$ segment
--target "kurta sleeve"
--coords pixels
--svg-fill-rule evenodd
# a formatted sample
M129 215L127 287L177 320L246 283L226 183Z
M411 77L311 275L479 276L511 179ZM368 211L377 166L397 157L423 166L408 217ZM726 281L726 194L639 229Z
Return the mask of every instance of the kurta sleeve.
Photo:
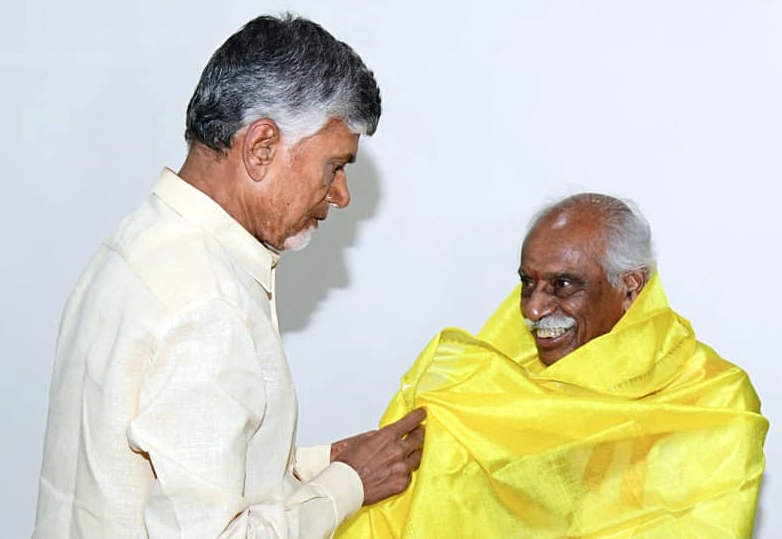
M316 446L305 446L296 448L294 468L294 472L296 476L303 481L309 481L324 470L329 465L331 456L331 445L318 445Z
M269 444L268 465L254 466L267 475L261 483L268 486L269 498L248 500L245 495L248 445L260 432L269 412L263 377L262 362L245 321L236 309L221 300L211 300L174 318L162 332L159 346L145 374L137 411L128 428L128 439L132 449L148 458L156 478L146 500L144 518L149 539L188 538L317 538L330 536L337 525L360 507L363 495L360 479L350 467L341 463L330 463L308 482L291 481L293 488L281 489L288 472L287 459L293 442L289 439ZM275 437L274 429L265 436Z

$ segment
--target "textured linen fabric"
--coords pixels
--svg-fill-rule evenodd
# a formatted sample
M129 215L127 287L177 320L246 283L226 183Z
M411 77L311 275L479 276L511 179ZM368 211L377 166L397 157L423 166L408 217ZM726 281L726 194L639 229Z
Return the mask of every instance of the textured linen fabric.
M421 467L406 492L359 512L336 532L339 539L375 538L614 538L751 538L764 458L762 448L769 423L760 414L760 403L746 374L697 340L688 321L670 310L656 274L612 332L593 340L547 368L537 358L534 341L522 321L517 287L476 337L457 329L445 329L431 342L408 373L381 422L386 424L416 406L427 407L426 439Z
M294 451L297 405L289 369L280 343L274 301L274 268L279 256L268 250L210 198L165 169L146 202L123 221L114 235L96 252L68 300L61 324L52 383L34 539L74 538L317 538L330 536L337 525L361 506L364 491L356 473L344 463L329 463L329 446Z

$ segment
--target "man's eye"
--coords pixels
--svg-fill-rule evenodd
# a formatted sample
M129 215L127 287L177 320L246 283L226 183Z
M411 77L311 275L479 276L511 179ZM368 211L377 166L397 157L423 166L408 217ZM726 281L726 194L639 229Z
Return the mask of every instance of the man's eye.
M326 184L330 185L336 178L339 172L344 169L344 164L329 164L325 174L326 177L324 179Z
M564 278L558 278L553 282L554 294L561 298L567 297L577 291L576 283L570 279Z
M529 277L521 276L520 280L521 284L521 293L523 296L527 296L531 294L534 284L533 280Z

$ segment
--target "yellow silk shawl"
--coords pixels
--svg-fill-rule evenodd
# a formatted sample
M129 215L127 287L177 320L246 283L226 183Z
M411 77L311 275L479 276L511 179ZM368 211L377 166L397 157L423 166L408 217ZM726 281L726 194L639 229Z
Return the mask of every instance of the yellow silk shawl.
M769 424L760 414L760 402L746 374L697 341L689 322L670 309L656 274L612 331L586 344L547 368L538 361L533 340L520 315L518 288L510 294L476 337L458 329L445 329L432 340L406 375L380 423L388 424L418 405L428 409L425 446L421 466L406 492L360 511L337 531L336 539L383 538L429 539L444 538L751 538L764 457L762 447Z

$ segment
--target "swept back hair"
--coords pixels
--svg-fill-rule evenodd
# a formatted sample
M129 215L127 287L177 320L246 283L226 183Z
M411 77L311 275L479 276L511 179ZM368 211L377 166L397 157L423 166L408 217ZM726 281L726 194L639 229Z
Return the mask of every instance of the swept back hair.
M350 46L336 39L318 24L286 13L283 17L261 16L252 20L229 38L213 55L206 66L187 108L185 138L189 145L198 142L216 151L223 152L230 148L236 131L261 118L269 118L277 124L288 145L316 132L332 118L341 119L353 133L372 135L376 129L381 112L380 92L373 74Z
M621 275L631 271L643 271L650 275L656 271L656 260L652 243L650 226L634 202L628 199L621 199L598 193L578 193L545 206L533 215L527 229L527 236L542 219L550 216L584 211L586 205L591 210L598 208L601 216L605 242L605 248L601 264L608 281L615 287L619 284Z

